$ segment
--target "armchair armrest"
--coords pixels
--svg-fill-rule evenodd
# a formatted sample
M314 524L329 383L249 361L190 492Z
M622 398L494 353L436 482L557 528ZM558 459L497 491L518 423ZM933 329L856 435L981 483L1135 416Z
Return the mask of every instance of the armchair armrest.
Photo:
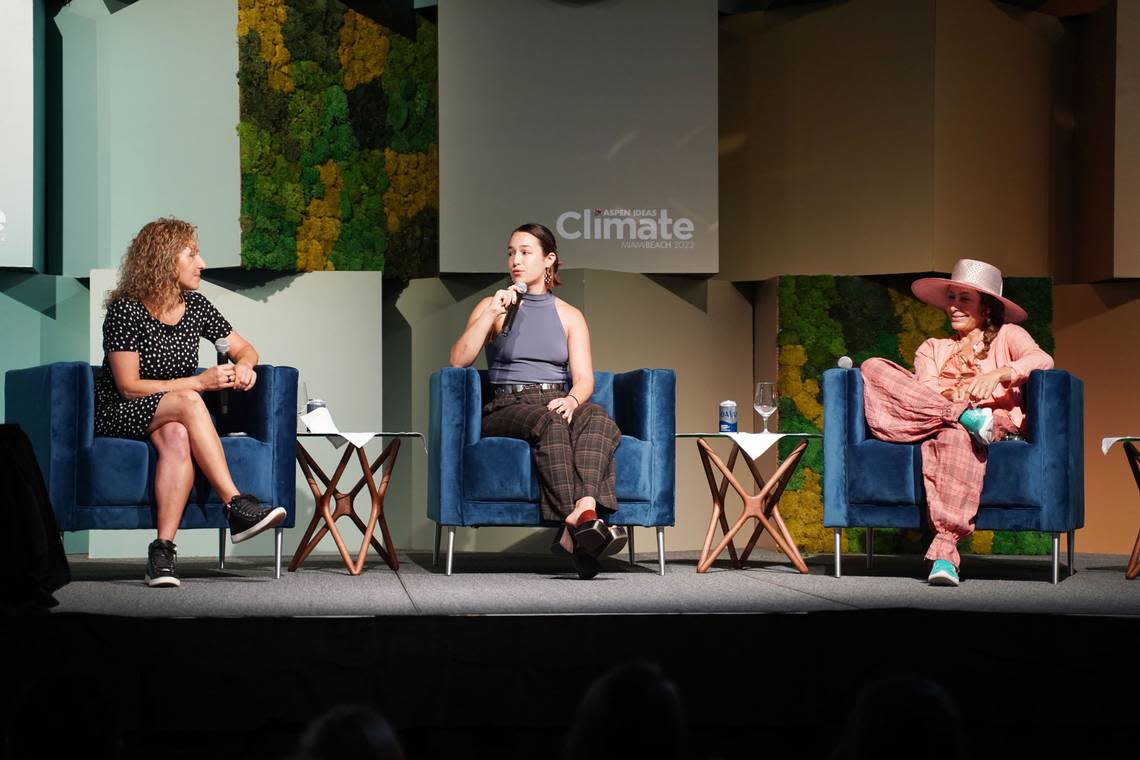
M1032 371L1023 389L1028 441L1037 451L1040 475L1043 481L1041 492L1052 495L1054 511L1047 509L1045 530L1066 531L1071 526L1084 527L1084 439L1083 416L1083 382L1065 370Z
M255 367L257 382L249 392L230 392L228 420L231 428L263 441L273 442L283 429L291 438L296 431L298 370L291 367L267 365L259 365Z
M60 529L69 531L74 511L76 462L80 448L90 443L93 433L94 389L91 368L85 361L49 364L25 369L7 371L5 379L5 416L7 422L18 424L31 440L35 455L44 477Z
M847 446L860 442L866 438L866 426L863 403L863 379L858 369L831 368L823 373L822 395L824 415L823 435L824 455L823 499L824 507L824 526L848 525L847 457L846 452Z
M672 369L639 369L613 375L613 412L614 420L623 434L650 442L652 449L652 465L653 503L667 505L671 510L675 500L675 470L676 448L674 437L676 429L676 376Z
M478 442L481 436L482 381L478 371L473 368L449 368L439 370L432 374L429 385L428 480L427 498L428 516L438 522L451 524L459 518L448 510L458 510L462 501L462 467L464 446Z
M287 366L259 365L255 369L258 383L248 393L230 393L230 407L231 421L243 432L270 445L272 452L273 483L274 493L271 497L273 503L287 510L286 528L292 526L296 509L296 451L298 370Z

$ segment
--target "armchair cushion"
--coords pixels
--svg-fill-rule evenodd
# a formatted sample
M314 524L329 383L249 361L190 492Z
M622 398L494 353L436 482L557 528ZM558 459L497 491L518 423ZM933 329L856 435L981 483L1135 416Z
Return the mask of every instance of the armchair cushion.
M615 456L616 495L620 504L627 501L652 501L652 446L650 442L624 434Z
M922 477L920 447L910 445L902 446L873 439L867 439L859 443L848 447L847 454L849 479L848 490L850 500L855 503L874 503L884 505L910 505L923 503L925 495Z
M464 451L463 482L463 493L466 498L475 501L515 501L522 502L537 501L539 497L537 479L532 471L532 456L529 444L524 440L501 437L488 437L466 447Z
M81 449L76 476L76 503L88 507L128 505L147 505L150 501L150 476L153 471L151 451L152 446L147 442L121 438L95 437L90 446ZM113 467L106 465L113 462Z

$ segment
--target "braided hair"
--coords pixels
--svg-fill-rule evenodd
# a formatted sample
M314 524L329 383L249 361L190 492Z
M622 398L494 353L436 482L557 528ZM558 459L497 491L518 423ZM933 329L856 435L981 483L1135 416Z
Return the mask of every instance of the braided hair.
M1004 303L985 293L979 293L982 316L983 342L983 350L975 356L979 359L986 358L991 344L1004 322Z

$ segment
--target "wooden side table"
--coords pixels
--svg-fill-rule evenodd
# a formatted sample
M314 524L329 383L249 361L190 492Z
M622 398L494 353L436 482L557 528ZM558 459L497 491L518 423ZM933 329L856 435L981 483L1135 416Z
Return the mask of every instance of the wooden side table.
M299 432L297 436L297 460L313 493L316 509L288 568L290 572L296 571L327 533L331 534L348 572L355 576L361 573L370 545L393 571L399 571L399 561L383 511L383 502L403 437L424 437L419 433L377 433L375 437L392 439L377 458L370 465L363 446L357 446L337 435ZM326 475L302 443L303 438L343 439L345 450L331 478ZM364 535L355 557L350 554L335 521L346 515ZM338 485L350 459L356 455L363 474L348 493L338 491ZM355 498L366 486L372 499L367 525L357 514L353 505ZM383 466L379 486L374 478L375 472ZM383 540L382 546L374 535L378 526ZM318 477L324 487L317 486Z
M677 438L695 437L698 450L708 481L712 505L710 520L697 568L697 573L705 573L726 547L729 551L731 566L735 569L741 569L762 533L766 530L800 573L807 574L808 568L778 510L779 501L809 442L805 440L796 447L768 479L762 475L754 458L750 456L727 433L681 434ZM730 528L725 512L725 498L730 484L743 501L743 512ZM732 472L741 453L760 490L756 494L750 493ZM732 445L727 464L721 460L706 441L710 438L730 438ZM750 519L757 521L743 551L738 558L733 539ZM710 549L718 524L724 536L716 546ZM813 434L779 434L806 438L819 438ZM713 467L720 471L721 478L719 484Z

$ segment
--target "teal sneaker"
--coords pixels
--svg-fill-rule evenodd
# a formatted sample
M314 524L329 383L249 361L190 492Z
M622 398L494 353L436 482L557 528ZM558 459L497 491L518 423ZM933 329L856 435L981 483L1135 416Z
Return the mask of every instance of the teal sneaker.
M988 408L972 408L965 411L961 414L958 421L970 434L973 439L983 446L987 446L992 442L993 434L993 417L992 410Z
M955 587L959 585L959 578L957 570L953 563L946 560L935 560L928 578L928 584L936 586L953 586Z

